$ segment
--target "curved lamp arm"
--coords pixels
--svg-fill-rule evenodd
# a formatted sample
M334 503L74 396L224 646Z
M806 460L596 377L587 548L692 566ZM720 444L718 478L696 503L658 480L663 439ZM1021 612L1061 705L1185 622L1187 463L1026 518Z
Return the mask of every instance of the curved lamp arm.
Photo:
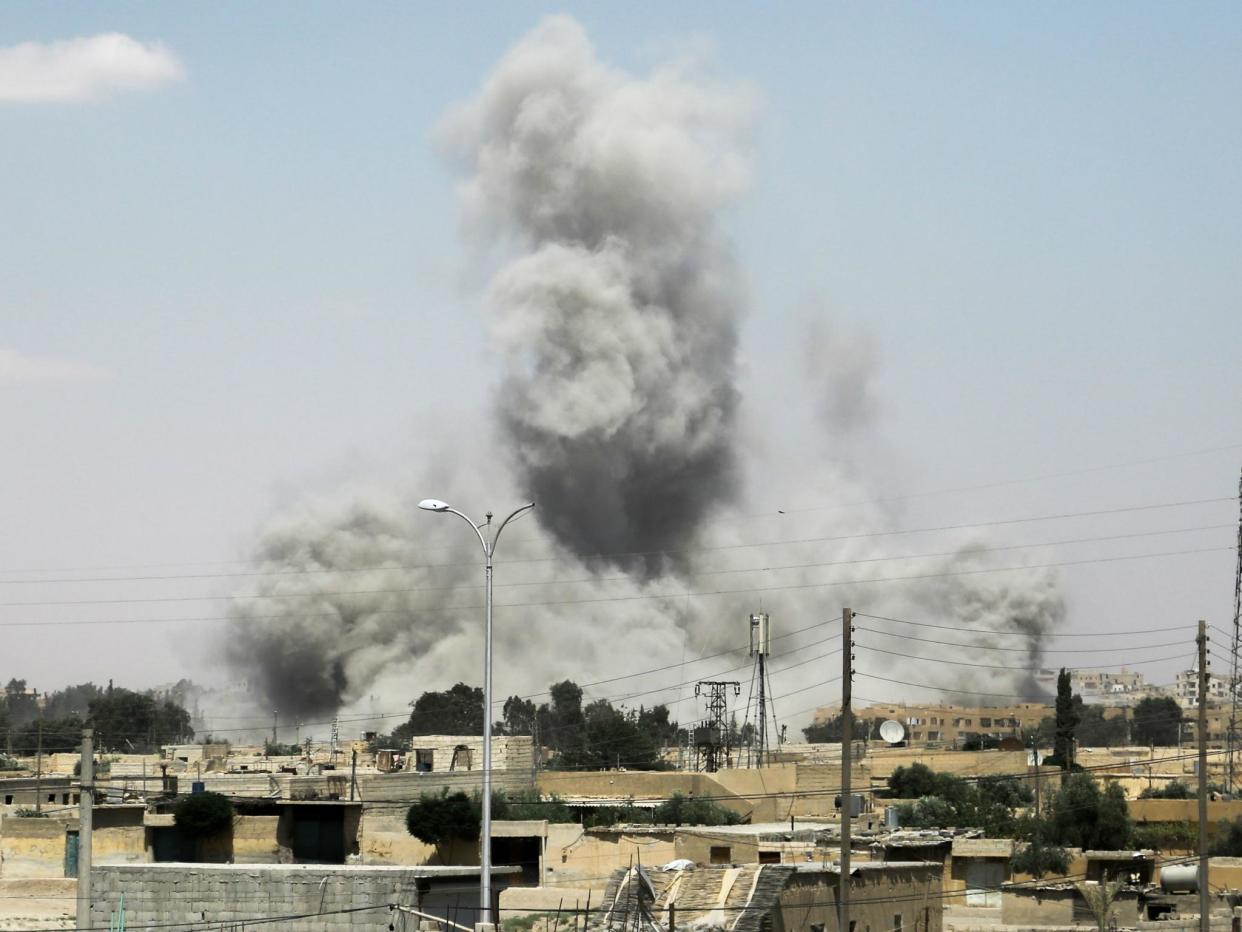
M536 507L533 502L528 502L513 510L498 526L493 536L491 544L491 550L493 554L497 543L501 533L507 524L523 513Z
M467 522L475 532L478 537L485 556L490 556L491 549L479 526L474 523L475 522L462 512L452 507L446 507L444 511L455 515L461 518Z

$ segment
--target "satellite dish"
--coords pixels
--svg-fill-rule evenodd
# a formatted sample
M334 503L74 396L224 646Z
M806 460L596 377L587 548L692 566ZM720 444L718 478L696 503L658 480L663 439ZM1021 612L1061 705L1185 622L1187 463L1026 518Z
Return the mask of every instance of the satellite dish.
M905 736L905 730L901 723L895 720L886 720L880 726L879 731L881 738L889 744L896 744L901 742Z

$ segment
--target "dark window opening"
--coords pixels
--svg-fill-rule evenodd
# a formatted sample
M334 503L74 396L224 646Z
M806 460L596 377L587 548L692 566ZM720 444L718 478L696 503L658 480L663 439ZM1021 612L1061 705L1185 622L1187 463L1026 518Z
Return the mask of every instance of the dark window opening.
M758 863L765 864L777 864L781 863L781 853L778 851L758 851Z
M434 768L434 749L415 749L415 770L418 772L432 772Z
M732 857L731 846L710 846L710 863L715 865L728 864L732 863Z

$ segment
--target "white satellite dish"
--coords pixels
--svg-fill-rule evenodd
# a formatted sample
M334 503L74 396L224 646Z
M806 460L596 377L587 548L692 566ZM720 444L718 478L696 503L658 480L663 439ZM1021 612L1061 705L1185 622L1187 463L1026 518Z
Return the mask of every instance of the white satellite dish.
M895 720L886 720L881 724L879 729L880 737L889 744L896 744L901 742L905 736L905 730L901 723Z

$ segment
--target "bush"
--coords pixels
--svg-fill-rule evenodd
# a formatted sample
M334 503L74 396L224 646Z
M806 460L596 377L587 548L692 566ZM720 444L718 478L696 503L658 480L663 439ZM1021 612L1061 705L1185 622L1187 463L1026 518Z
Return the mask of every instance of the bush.
M1021 847L1015 846L1015 850L1010 860L1010 865L1013 872L1027 874L1033 877L1042 877L1048 874L1065 875L1069 870L1069 855L1065 849L1056 845L1045 845L1035 846L1029 844Z
M1242 818L1228 822L1222 821L1218 826L1215 836L1209 847L1210 856L1242 857Z
M1139 849L1172 850L1197 850L1198 840L1197 824L1188 822L1164 822L1162 823L1140 823L1135 825L1131 837L1132 847Z
M554 795L545 801L536 790L527 790L507 798L497 794L493 794L492 813L494 819L517 820L546 820L551 823L572 823L578 821L576 814L558 798Z
M205 838L216 834L231 826L234 814L234 806L227 796L212 792L206 792L191 795L179 801L174 811L174 823L179 830L191 838Z
M425 794L407 810L406 825L409 833L425 843L435 845L454 840L471 841L479 838L481 827L480 804L461 791L449 794L446 787L439 796Z
M0 770L19 770L23 769L16 758L0 753Z
M1139 798L1174 799L1189 799L1194 798L1196 794L1185 783L1178 781L1173 781L1162 787L1148 787L1141 792Z
M741 816L709 799L697 799L677 793L655 809L652 815L652 821L659 824L690 825L732 825L742 822Z

